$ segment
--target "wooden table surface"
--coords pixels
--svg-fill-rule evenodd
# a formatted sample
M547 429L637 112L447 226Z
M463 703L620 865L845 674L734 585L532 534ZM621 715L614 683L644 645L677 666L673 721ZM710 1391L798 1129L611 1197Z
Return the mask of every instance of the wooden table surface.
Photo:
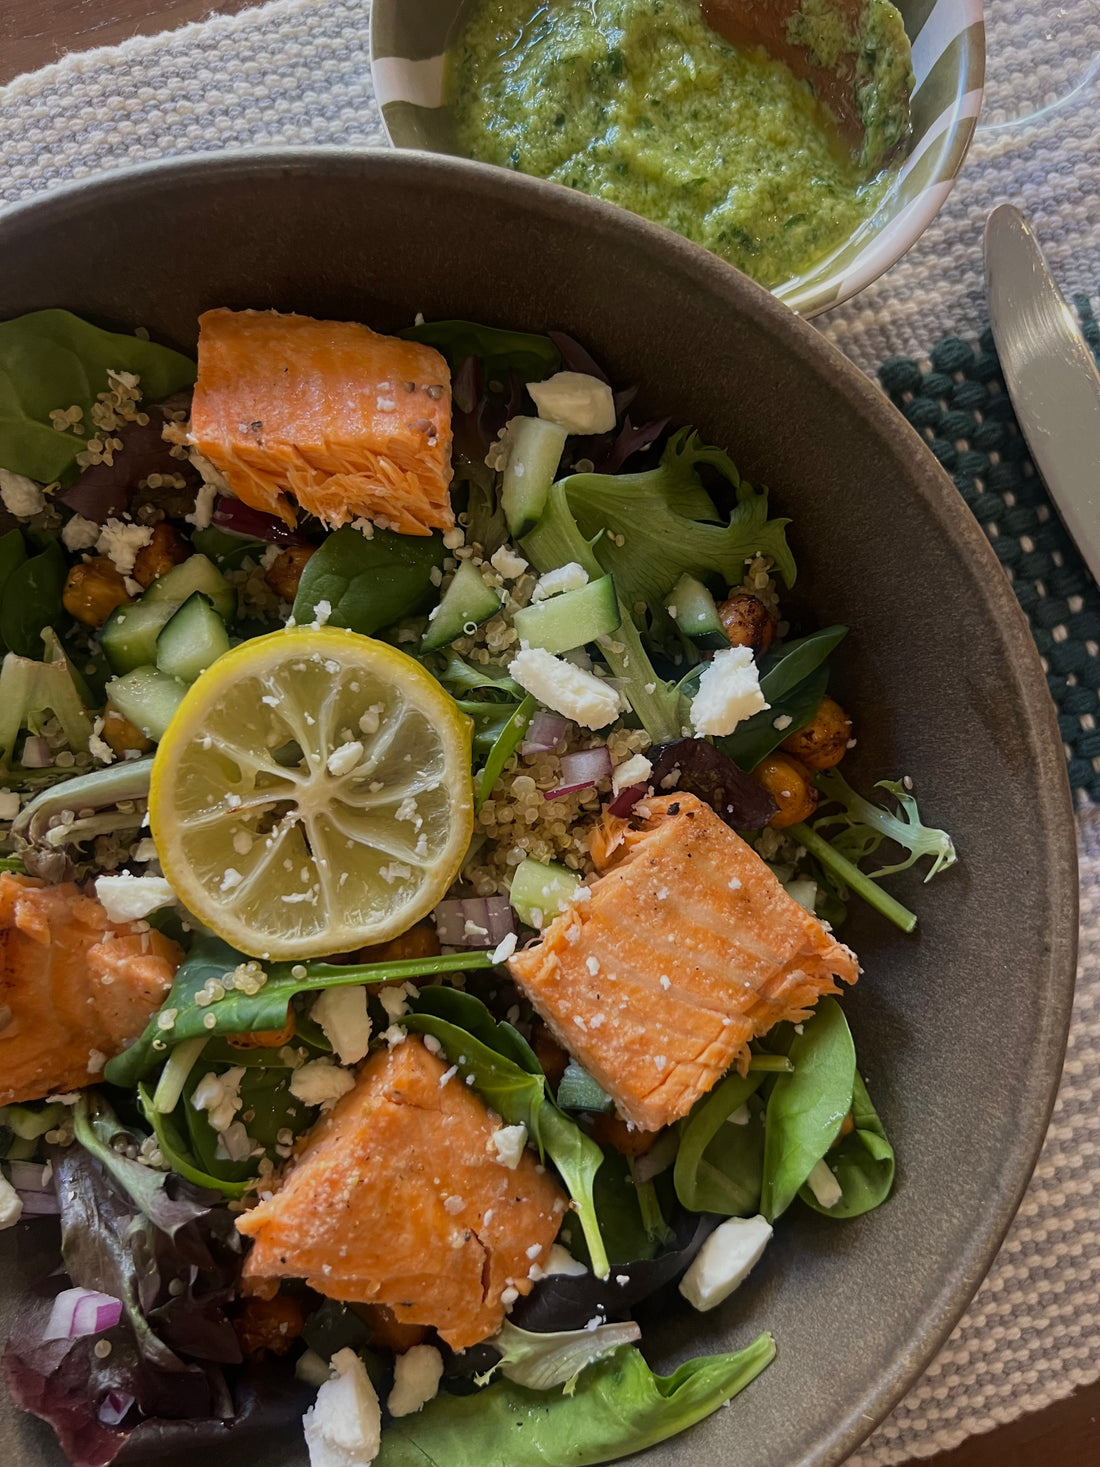
M67 52L116 43L135 35L152 33L217 14L232 14L247 8L251 0L83 0L0 0L0 86L23 72L51 63ZM1049 1459L1058 1467L1100 1467L1100 1381L1059 1404L968 1441L955 1450L921 1462L921 1467L1043 1467Z

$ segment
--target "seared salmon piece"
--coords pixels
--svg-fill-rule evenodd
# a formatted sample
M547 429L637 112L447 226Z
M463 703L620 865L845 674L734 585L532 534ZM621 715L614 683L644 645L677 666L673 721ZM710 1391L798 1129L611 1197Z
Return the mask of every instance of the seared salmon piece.
M537 944L510 957L509 970L557 1039L612 1096L622 1117L640 1129L653 1132L684 1116L734 1063L747 1064L749 1042L782 1020L805 1020L821 995L838 992L836 978L853 983L859 974L855 956L790 897L757 854L693 794L675 794L643 801L634 822L618 822L602 858L611 863L589 889L590 896L559 913Z
M0 1105L33 1100L97 1083L104 1064L139 1036L165 996L183 956L180 947L157 931L111 922L101 904L71 884L46 886L31 878L5 873L0 874Z
M362 323L321 321L301 315L218 308L199 317L198 376L192 403L190 441L221 473L236 496L250 506L295 523L295 508L289 496L332 529L363 516L399 533L422 536L455 525L449 494L451 474L451 402L449 369L444 358L431 347L375 333Z
M315 1127L279 1191L236 1220L239 1231L254 1240L241 1275L256 1293L273 1277L305 1278L318 1293L347 1302L387 1305L398 1324L433 1326L455 1350L484 1341L500 1327L508 1301L531 1290L530 1270L546 1260L567 1208L567 1197L528 1151L513 1170L500 1161L492 1139L502 1122L491 1118L483 1102L418 1037L410 1036L392 1050L378 1050L361 1065L355 1085Z

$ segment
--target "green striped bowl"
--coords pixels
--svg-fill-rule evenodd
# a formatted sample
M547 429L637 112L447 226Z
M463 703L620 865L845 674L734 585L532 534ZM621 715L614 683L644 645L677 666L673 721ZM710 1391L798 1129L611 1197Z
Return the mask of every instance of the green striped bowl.
M982 98L985 63L985 44L981 0L897 0L912 43L916 86L912 103L913 145L895 183L874 216L810 272L787 281L773 292L800 315L811 316L847 300L876 279L914 244L944 202L960 169L976 126ZM395 146L456 154L453 124L443 100L445 52L464 0L373 0L370 41L374 87L390 140Z

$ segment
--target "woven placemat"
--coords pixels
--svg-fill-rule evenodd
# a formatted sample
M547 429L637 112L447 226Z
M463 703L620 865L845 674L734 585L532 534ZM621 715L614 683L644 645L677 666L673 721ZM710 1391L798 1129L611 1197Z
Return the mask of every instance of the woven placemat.
M1096 590L1080 582L1080 567L1023 451L988 342L980 338L985 315L981 268L981 225L993 204L1012 199L1030 214L1062 288L1085 292L1096 286L1100 258L1100 83L1026 126L980 133L955 191L916 247L875 285L815 324L863 370L876 375L940 456L998 549L1047 660L1079 798L1099 795L1093 746ZM0 206L89 174L157 157L277 143L379 144L384 140L368 72L368 0L277 0L259 9L72 57L0 89ZM928 1373L852 1459L853 1467L889 1467L951 1447L968 1436L1037 1409L1100 1377L1100 807L1087 806L1078 816L1082 907L1081 958L1075 1014L1062 1089L1035 1178L998 1258L970 1308ZM1038 36L1050 31L1050 0L987 0L986 13L996 43L994 114L1015 115L1013 93L1035 92ZM1044 51L1041 80L1059 94L1059 67L1081 62L1100 41L1100 28L1063 28L1052 62Z

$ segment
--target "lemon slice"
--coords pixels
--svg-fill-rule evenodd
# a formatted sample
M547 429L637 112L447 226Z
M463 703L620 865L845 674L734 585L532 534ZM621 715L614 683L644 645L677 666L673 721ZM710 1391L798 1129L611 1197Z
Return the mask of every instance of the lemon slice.
M254 638L222 656L189 688L156 751L150 793L150 824L164 874L181 901L218 935L251 957L291 959L326 955L384 941L404 931L434 907L456 876L474 830L470 722L436 681L414 660L384 643L336 628L300 628Z

